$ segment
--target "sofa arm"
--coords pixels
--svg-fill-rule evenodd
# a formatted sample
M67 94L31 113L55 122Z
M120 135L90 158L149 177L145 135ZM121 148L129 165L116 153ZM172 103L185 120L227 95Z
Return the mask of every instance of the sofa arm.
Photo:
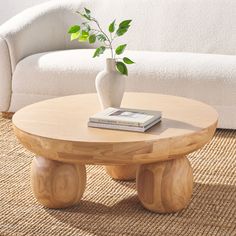
M67 34L67 25L65 21L72 13L72 9L78 8L80 5L80 0L76 0L76 4L73 4L69 1L51 1L47 3L41 4L34 7L28 9L17 15L5 23L0 27L0 37L5 40L8 46L11 60L11 67L13 71L20 60L30 55L41 52L57 50L61 50L66 48Z
M0 37L0 111L8 111L10 105L11 93L11 67L10 56L7 44L5 40Z

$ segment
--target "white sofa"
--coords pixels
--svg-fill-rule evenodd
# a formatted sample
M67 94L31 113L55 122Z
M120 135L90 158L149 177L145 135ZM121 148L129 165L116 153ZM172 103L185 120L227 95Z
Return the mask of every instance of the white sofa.
M128 43L128 50L126 54L137 63L129 67L129 76L127 80L127 91L142 91L178 95L195 99L205 102L216 108L220 116L219 127L235 129L236 125L236 0L230 0L108 0L60 1L58 0L36 6L21 13L4 24L0 28L0 111L7 111L14 112L26 105L49 98L79 93L95 92L94 80L97 73L104 67L105 57L93 59L91 45L73 42L70 42L67 32L69 26L80 22L80 18L73 11L87 7L102 22L102 26L107 26L115 17L118 21L125 19L134 19L130 31L119 41Z

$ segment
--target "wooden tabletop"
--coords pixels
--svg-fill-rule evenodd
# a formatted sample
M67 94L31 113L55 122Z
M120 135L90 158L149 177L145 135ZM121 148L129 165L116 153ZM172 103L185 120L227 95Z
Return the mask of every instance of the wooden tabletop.
M123 131L117 131L93 128L87 127L88 117L101 110L96 94L88 94L76 95L52 99L37 103L26 107L17 112L13 117L14 130L17 136L24 145L30 150L49 159L58 160L69 162L102 163L147 163L159 160L165 160L174 156L186 154L198 149L210 140L214 133L217 123L218 116L216 111L208 105L197 101L180 97L165 95L145 93L126 93L123 98L122 107L143 109L150 110L161 110L163 116L162 121L146 132L142 133Z

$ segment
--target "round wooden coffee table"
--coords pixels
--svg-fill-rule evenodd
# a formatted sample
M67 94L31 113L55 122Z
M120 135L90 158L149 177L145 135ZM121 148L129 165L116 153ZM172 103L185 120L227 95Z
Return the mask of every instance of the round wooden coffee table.
M191 199L193 184L193 175L191 166L186 155L200 148L210 141L215 132L218 116L213 108L201 102L180 97L156 94L136 93L126 93L122 103L122 107L162 111L163 117L161 122L145 133L107 130L87 127L88 118L100 110L97 94L88 94L69 96L44 101L26 107L17 112L13 118L13 125L16 136L26 148L36 154L32 164L31 176L33 193L39 202L48 208L64 208L78 203L82 197L86 184L86 164L99 165L105 165L107 173L113 178L123 180L136 178L138 195L141 202L145 208L159 213L176 212L186 207Z

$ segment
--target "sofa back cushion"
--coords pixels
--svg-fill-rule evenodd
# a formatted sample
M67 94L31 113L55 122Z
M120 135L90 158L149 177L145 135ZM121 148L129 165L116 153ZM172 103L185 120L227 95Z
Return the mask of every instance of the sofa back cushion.
M80 6L89 8L103 26L107 26L115 17L118 21L124 19L133 19L132 27L122 40L124 42L128 42L129 49L140 50L169 51L227 54L236 54L236 0L83 0Z

